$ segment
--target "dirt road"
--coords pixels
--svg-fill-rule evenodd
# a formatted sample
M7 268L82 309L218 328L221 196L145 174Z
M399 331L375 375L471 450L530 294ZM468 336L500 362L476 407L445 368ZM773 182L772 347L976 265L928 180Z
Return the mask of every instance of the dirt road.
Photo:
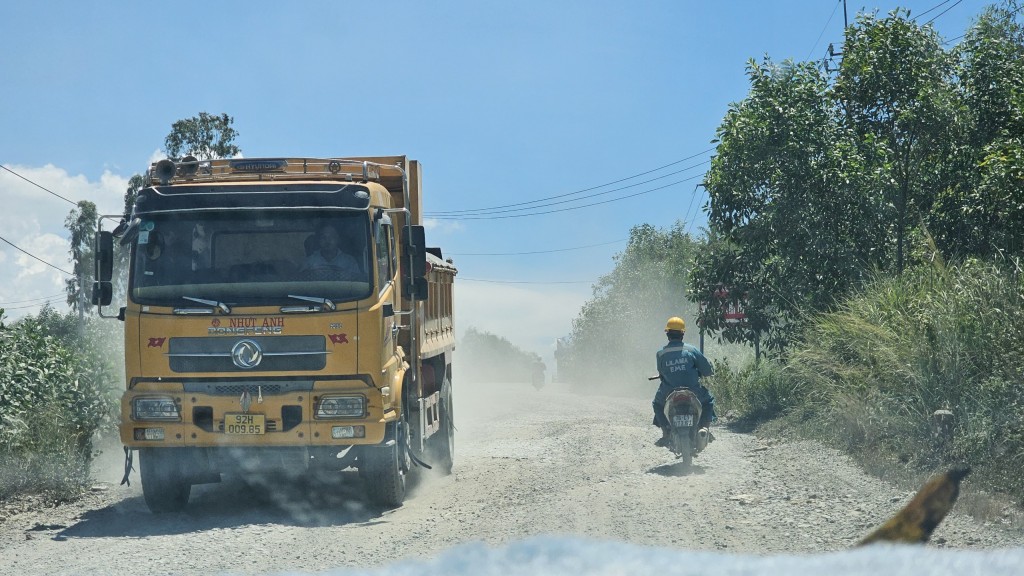
M459 387L456 393L456 469L452 477L425 478L403 507L385 512L369 506L362 497L360 482L354 474L307 479L302 485L265 490L228 478L220 484L196 486L186 512L155 516L146 511L136 473L131 488L119 487L118 454L113 451L101 460L96 490L78 504L19 513L0 523L0 572L15 574L186 574L316 572L342 566L373 567L409 557L430 557L459 543L477 540L497 544L541 534L573 535L659 546L758 553L827 551L847 548L906 501L911 494L863 473L843 455L810 442L765 444L753 436L716 428L717 441L695 460L695 470L684 476L667 450L655 448L646 389L631 397L581 396L556 386L537 391L526 385ZM953 513L934 535L939 545L961 547L1024 546L1024 536Z

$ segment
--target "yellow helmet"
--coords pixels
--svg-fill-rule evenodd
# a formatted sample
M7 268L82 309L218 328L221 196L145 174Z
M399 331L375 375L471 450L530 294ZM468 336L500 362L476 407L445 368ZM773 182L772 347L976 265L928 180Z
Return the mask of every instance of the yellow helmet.
M672 317L667 320L665 330L666 332L670 331L674 331L685 332L685 323L683 319L679 317Z

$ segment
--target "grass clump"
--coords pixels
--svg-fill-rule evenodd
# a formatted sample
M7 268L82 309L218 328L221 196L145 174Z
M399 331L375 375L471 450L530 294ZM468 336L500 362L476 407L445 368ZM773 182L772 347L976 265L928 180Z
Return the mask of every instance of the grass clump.
M743 370L726 394L743 416L762 420L782 415L811 424L800 428L814 431L855 453L887 454L925 469L955 461L969 464L975 469L974 480L1024 501L1024 388L1024 283L1019 273L1006 271L995 265L972 261L955 266L920 267L895 278L876 280L836 310L813 319L785 363L764 362L758 368ZM940 408L954 412L953 443L941 444L933 434L931 414ZM772 393L792 399L791 405L772 405Z

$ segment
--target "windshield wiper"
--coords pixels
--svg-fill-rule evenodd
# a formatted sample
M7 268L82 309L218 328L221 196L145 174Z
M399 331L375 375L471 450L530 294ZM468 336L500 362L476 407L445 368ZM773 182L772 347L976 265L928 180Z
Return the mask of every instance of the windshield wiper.
M336 305L331 300L327 298L298 295L293 295L289 294L288 297L295 299L319 304L330 311L336 310Z
M182 298L190 301L209 306L215 307L220 310L223 314L227 315L231 314L231 308L226 304L220 301L197 298L188 296L182 296Z

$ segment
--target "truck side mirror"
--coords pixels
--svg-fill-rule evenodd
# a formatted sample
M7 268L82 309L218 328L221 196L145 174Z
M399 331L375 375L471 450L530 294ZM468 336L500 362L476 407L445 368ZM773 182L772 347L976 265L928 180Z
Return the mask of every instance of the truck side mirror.
M428 283L426 278L423 277L413 278L411 292L414 300L420 301L424 301L428 299Z
M423 226L407 226L402 228L401 244L403 253L402 261L403 286L410 297L415 300L426 300L428 295L428 287L426 278L427 270L425 238L425 231ZM411 260L411 270L407 263Z
M423 226L407 226L402 228L402 246L404 257L411 257L413 267L410 276L415 277L426 277L426 259L425 230Z
M113 234L108 231L100 231L95 236L94 263L95 280L93 285L91 299L93 305L108 306L112 300L112 291L113 249Z
M95 281L92 286L91 299L91 303L94 305L105 306L110 304L112 300L112 283Z

